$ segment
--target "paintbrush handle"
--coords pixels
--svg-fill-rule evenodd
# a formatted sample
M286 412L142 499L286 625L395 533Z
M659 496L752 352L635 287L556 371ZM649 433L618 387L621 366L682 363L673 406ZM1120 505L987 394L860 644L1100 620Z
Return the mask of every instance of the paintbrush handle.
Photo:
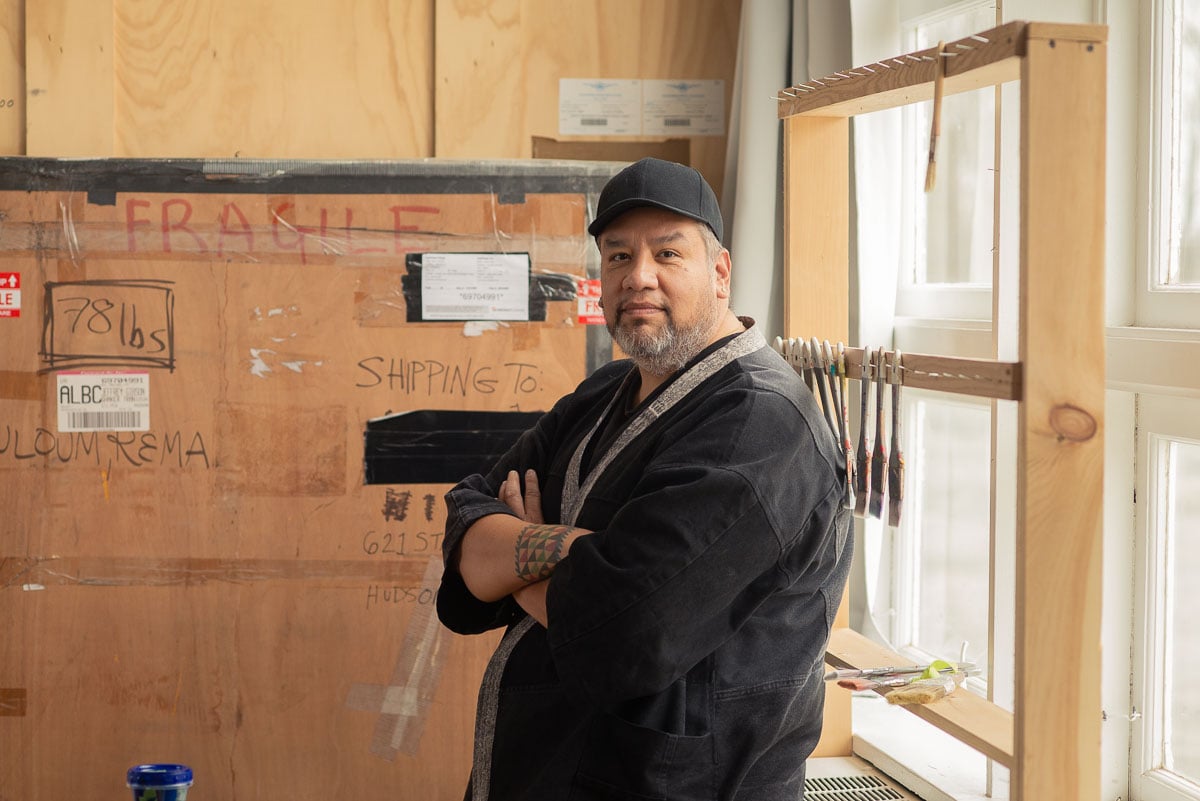
M866 515L870 492L870 469L871 455L869 441L869 399L871 386L870 373L870 348L863 347L863 361L860 382L860 426L856 470L856 495L855 514L861 516Z
M889 503L888 526L895 527L900 524L903 494L904 472L904 462L900 447L901 407L901 389L899 374L899 353L897 353L894 367L896 375L891 387L892 424L891 437L891 456L888 467L888 489Z
M814 370L815 379L819 389L819 393L824 415L834 437L838 438L838 431L837 426L831 414L831 404L829 392L826 383L825 369L818 360Z
M848 414L848 406L849 402L848 393L849 388L843 346L839 343L839 349L837 367L840 399L839 408L840 413L839 420L841 427L846 472L843 507L852 511L856 507L855 480L855 455L851 437Z
M876 389L876 424L875 443L871 468L871 491L869 507L870 516L877 519L882 517L888 458L884 443L883 419L884 413L883 398L885 387L885 363L884 352L881 347L878 354L878 363L875 377Z

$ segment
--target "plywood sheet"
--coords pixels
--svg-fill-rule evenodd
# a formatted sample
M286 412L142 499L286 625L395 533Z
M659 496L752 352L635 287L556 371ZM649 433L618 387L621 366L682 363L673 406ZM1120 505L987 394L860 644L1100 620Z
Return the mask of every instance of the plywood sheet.
M114 45L113 0L39 0L25 2L25 58L27 141L27 154L66 157L108 156L114 153L114 124L116 113L114 102Z
M476 688L496 637L455 637L438 626L432 606L439 575L445 484L363 485L364 432L368 418L418 409L543 410L585 376L593 329L577 324L575 302L549 301L545 322L407 323L401 280L408 252L529 251L534 272L584 276L590 254L584 216L611 168L592 165L370 165L299 177L270 164L235 177L196 163L14 161L0 166L0 263L22 275L21 315L0 322L0 628L0 699L20 699L20 713L0 715L0 798L121 798L124 770L137 762L177 760L192 765L203 797L461 798L469 768ZM57 376L76 371L149 374L149 430L68 432L59 429ZM23 173L31 191L13 189L13 173ZM465 380L437 380L434 367Z
M437 88L435 156L444 157L529 157L531 136L558 136L558 80L562 78L725 79L727 115L732 89L741 3L724 0L509 0L502 2L472 3L436 0L435 84ZM691 148L692 161L719 193L724 173L725 137L694 137Z
M430 155L432 148L432 0L359 0L353 3L329 3L318 0L152 0L145 2L113 1L116 36L116 136L111 155L144 157L415 158Z
M25 151L25 57L24 34L24 0L0 0L0 155L22 155Z

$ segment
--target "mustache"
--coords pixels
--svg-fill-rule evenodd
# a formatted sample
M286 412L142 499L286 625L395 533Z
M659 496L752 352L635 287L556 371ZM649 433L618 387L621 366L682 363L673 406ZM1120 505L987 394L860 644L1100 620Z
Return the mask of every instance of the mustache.
M664 312L670 315L670 307L666 303L636 298L632 298L623 301L618 304L616 308L616 313L618 317L625 313L629 306L634 305L640 305L651 306Z

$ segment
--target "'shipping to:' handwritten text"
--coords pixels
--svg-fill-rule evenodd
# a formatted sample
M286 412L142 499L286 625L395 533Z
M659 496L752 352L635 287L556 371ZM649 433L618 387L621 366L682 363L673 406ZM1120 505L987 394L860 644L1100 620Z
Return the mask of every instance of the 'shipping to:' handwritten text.
M359 374L355 387L367 389L379 387L412 395L490 395L502 390L520 396L536 393L542 388L540 377L542 370L535 364L516 362L506 362L499 366L477 363L471 358L462 363L450 364L434 359L423 359L371 356L358 361Z

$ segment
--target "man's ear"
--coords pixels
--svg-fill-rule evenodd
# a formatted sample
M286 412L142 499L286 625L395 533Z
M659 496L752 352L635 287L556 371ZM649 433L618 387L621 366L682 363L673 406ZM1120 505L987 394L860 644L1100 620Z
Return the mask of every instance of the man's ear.
M716 276L717 298L728 299L731 293L730 288L731 273L732 267L730 254L727 249L722 248L715 261L714 268L716 272Z

